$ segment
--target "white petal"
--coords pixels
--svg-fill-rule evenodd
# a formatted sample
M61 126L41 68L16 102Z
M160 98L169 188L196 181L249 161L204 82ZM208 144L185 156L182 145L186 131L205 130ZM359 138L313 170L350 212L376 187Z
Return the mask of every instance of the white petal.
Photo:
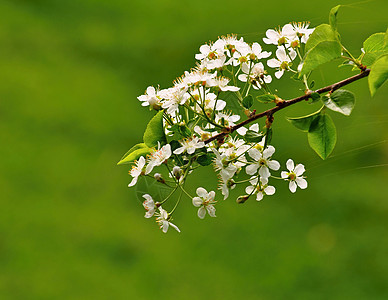
M169 222L164 220L163 222L162 220L162 230L165 234L168 230L169 224Z
M243 82L247 82L247 80L248 76L245 74L240 74L239 76L238 74L238 79Z
M303 178L296 178L296 182L298 186L302 189L303 189L307 188L307 184L308 185L306 180Z
M216 109L218 111L224 109L226 105L226 102L222 100L217 100Z
M205 210L204 206L201 206L198 210L197 214L200 219L204 219L205 215L206 215L206 208Z
M257 194L256 200L258 201L262 200L264 195L263 194L260 190Z
M294 163L292 159L288 159L286 163L286 165L287 169L291 172L294 171Z
M171 228L172 227L177 231L180 233L181 232L179 228L174 224L173 223L169 223L170 226L171 224Z
M258 150L254 148L253 148L249 150L248 153L250 157L257 161L262 158L262 156L259 150Z
M305 171L304 165L302 164L298 164L295 168L295 170L294 171L297 176L301 176Z
M279 162L275 160L270 160L272 161L268 161L267 164L269 168L276 171L279 170L280 166L280 163Z
M256 123L252 125L249 127L249 130L256 132L260 131L259 130L259 125Z
M133 186L137 183L138 177L134 177L130 183L129 183L128 187L132 187Z
M280 70L276 72L275 73L275 77L278 79L280 79L284 73L284 70Z
M216 217L215 213L216 211L216 210L213 205L207 205L206 208L208 212L208 214L212 217Z
M270 173L268 167L266 166L262 166L259 170L259 175L264 178L268 178L270 177Z
M267 159L273 155L275 151L275 148L274 147L270 145L270 146L267 147L263 152L263 156L266 160Z
M284 171L281 172L281 177L285 179L288 178L288 172Z
M185 148L186 147L179 147L181 148L177 148L176 151L175 149L173 153L176 154L180 154L184 152Z
M210 191L208 194L208 198L209 200L213 200L214 199L216 195L214 191Z
M151 96L155 96L155 88L151 86L149 86L146 91L147 95Z
M196 207L197 207L201 206L203 202L201 198L197 197L194 197L192 200L193 205Z
M241 67L242 72L247 73L242 75L245 75L249 73L249 65L247 63L243 63Z
M264 190L264 191L266 194L267 195L273 195L276 191L275 187L271 186L267 186Z
M281 63L280 61L274 58L271 59L267 61L267 65L272 68L276 68L280 67Z
M240 128L236 130L238 134L243 135L245 135L247 133L248 129L244 127L240 127Z
M248 175L252 175L255 174L258 168L258 164L250 164L252 165L248 165L246 168L246 172Z
M245 191L247 194L251 194L255 188L253 187L255 186L247 186L245 190Z
M207 193L206 189L205 189L201 187L200 187L198 188L197 188L196 192L199 197L204 198L206 197L208 193Z
M297 183L296 185L295 181L290 181L289 184L289 188L292 193L296 193L295 192L297 188Z

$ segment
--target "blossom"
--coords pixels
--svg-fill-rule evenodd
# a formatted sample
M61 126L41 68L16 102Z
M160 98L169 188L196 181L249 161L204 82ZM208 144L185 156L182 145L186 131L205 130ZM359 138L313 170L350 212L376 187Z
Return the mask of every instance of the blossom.
M268 179L266 178L261 178L259 183L258 181L258 177L253 177L249 182L253 185L251 186L247 186L245 190L247 194L257 193L256 200L258 201L262 200L265 194L266 195L273 195L276 191L275 187L271 186L268 185Z
M211 70L217 68L221 68L224 66L226 59L225 52L224 54L224 49L218 44L209 45L205 44L200 47L200 53L195 55L196 60L202 60L202 64L209 70Z
M202 142L198 137L195 137L187 139L180 141L182 147L176 149L173 153L176 154L181 154L186 151L187 151L188 154L192 154L194 153L196 149L201 148L205 146L204 142Z
M275 170L275 171L279 169L280 167L280 163L274 160L270 160L271 157L275 151L275 149L273 146L269 146L262 152L254 148L253 148L248 151L249 156L254 159L257 163L255 163L251 164L246 167L246 173L249 175L254 175L259 168L259 175L263 178L268 178L270 177L270 173L269 169Z
M216 217L215 213L215 209L213 205L217 202L215 201L214 200L215 196L215 192L213 191L207 192L204 188L201 187L197 188L196 192L199 197L193 197L192 202L195 207L199 207L198 211L197 213L199 218L204 219L206 212L206 210L211 217Z
M153 216L155 212L155 203L152 197L148 194L144 194L142 197L146 200L143 203L143 205L146 211L145 216L145 218L149 218Z
M230 126L234 126L236 121L240 120L240 116L238 115L233 115L229 113L227 113L229 114L220 112L215 115L215 122L223 126L227 126L226 127ZM240 127L240 128L236 130L240 135L244 135L246 132L246 128L242 127Z
M189 96L186 92L185 88L178 87L175 87L164 90L163 98L165 98L164 102L162 104L162 108L166 109L168 114L174 114L178 109L179 105L183 105L188 100Z
M269 83L272 81L272 77L270 75L266 75L265 76L266 72L262 63L260 62L261 63L256 63L251 69L247 63L243 63L241 67L243 74L238 75L238 79L243 82L247 82L249 79L249 81L255 89L260 89L262 84L265 83Z
M149 106L152 108L157 108L161 106L161 96L157 90L154 87L150 86L146 89L146 94L141 96L137 97L137 99L143 102L142 105L143 106Z
M134 186L137 182L138 178L142 173L146 162L144 157L142 156L141 156L138 161L135 162L135 164L129 172L130 174L133 178L131 182L129 183L128 187Z
M212 150L216 157L214 159L214 166L216 171L220 171L220 175L222 180L226 182L227 181L234 176L235 172L237 171L237 167L228 161L227 156L224 154L221 155L216 149L212 148Z
M218 78L214 78L207 83L207 86L212 87L217 87L222 91L230 91L234 92L240 90L240 88L235 86L228 86L230 79L229 79L225 77L216 77Z
M155 166L159 166L168 159L171 155L171 148L170 144L167 144L160 148L160 143L158 146L158 150L154 150L151 154L148 165L147 164L145 175L149 174Z
M308 28L309 26L309 22L297 22L299 23L293 22L291 25L296 37L301 39L301 40L302 43L306 43L309 37L313 32L316 29L314 28Z
M266 38L263 38L264 43L268 44L272 44L280 46L289 44L288 43L290 38L293 39L291 38L295 35L292 24L287 24L283 26L281 30L280 29L280 28L276 30L270 29L269 28L266 32Z
M210 132L202 129L200 126L196 125L194 128L194 132L198 134L200 137L202 141L204 141L217 134L217 132L215 131ZM214 126L210 124L207 127L213 126L214 128Z
M278 70L279 71L275 72L275 77L279 79L280 78L281 78L284 73L284 69L285 70L289 69L289 66L293 59L295 59L296 55L297 55L295 51L291 49L291 51L287 54L284 48L279 47L276 52L276 57L278 58L273 58L267 61L267 65L272 68L277 68Z
M179 232L180 232L180 229L174 224L168 221L171 219L171 218L167 211L165 210L161 207L159 207L159 213L155 213L156 217L157 216L156 220L163 232L164 233L166 233L168 230L169 226L173 227L175 229Z
M197 103L198 104L196 108L197 112L203 113L201 107L199 107L203 105L205 112L210 113L214 110L219 111L225 108L226 104L225 100L218 99L216 94L209 92L209 89L204 90L204 86L203 88L202 86L197 89L194 90L190 93L192 97Z
M302 175L305 171L304 165L303 164L299 164L294 167L294 163L292 159L288 159L286 163L287 168L289 172L283 171L281 173L281 177L286 180L289 181L289 188L292 193L295 193L298 185L301 189L303 189L307 188L307 182Z

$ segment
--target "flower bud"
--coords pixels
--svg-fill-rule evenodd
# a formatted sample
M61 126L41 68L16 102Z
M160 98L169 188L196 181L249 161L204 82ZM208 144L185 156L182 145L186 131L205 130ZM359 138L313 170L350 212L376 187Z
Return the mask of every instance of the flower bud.
M236 201L236 202L240 204L245 203L246 199L247 201L249 197L249 195L242 195L244 196L239 196Z
M180 167L179 166L175 166L172 171L173 175L179 180L180 176L181 178L182 171Z
M155 180L157 180L159 182L164 184L165 182L165 180L163 179L161 174L159 173L155 173L154 176Z

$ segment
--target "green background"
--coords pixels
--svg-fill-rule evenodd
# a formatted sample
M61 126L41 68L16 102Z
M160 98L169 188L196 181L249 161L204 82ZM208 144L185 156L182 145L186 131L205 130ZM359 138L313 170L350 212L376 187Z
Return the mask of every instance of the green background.
M339 3L332 1L197 1L50 0L1 0L0 8L0 299L388 299L388 167L388 118L387 85L383 86L372 100L369 94L366 78L347 87L356 94L357 104L350 118L332 112L338 131L338 143L331 157L324 162L308 147L306 135L289 125L283 118L311 112L317 107L302 103L281 112L275 117L273 145L278 149L274 157L284 165L289 156L306 165L309 188L291 195L286 184L277 184L277 194L265 198L260 204L250 199L244 206L235 204L236 191L228 200L217 205L217 218L200 220L189 200L180 205L173 220L183 232L162 234L153 220L147 220L133 189L126 188L130 179L127 166L115 166L122 154L142 138L142 134L151 115L136 99L150 85L170 86L172 81L194 65L194 56L200 45L223 34L236 33L250 42L261 41L266 29L294 21L310 20L313 27L328 21L329 9ZM388 2L382 1L344 2L339 14L339 29L349 50L358 55L363 41L372 33L386 31ZM338 69L333 62L315 72L316 88L352 75L348 68ZM188 184L191 194L199 186L214 190L215 174L210 168L198 173ZM292 97L301 92L290 83L278 86L280 96Z

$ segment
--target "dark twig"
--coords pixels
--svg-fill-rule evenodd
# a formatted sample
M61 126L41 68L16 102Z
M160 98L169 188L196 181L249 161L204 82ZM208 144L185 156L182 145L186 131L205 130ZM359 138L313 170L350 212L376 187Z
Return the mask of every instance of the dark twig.
M332 92L340 88L360 79L368 76L370 72L370 69L366 69L358 74L338 82L328 86L319 89L314 91L309 91L305 94L296 98L280 102L274 107L258 114L255 114L244 121L231 127L227 130L216 135L204 141L205 145L206 144L212 141L222 139L227 135L248 124L260 118L267 116L272 115L276 112L286 107L310 98L312 93L316 93L321 94L327 92Z

